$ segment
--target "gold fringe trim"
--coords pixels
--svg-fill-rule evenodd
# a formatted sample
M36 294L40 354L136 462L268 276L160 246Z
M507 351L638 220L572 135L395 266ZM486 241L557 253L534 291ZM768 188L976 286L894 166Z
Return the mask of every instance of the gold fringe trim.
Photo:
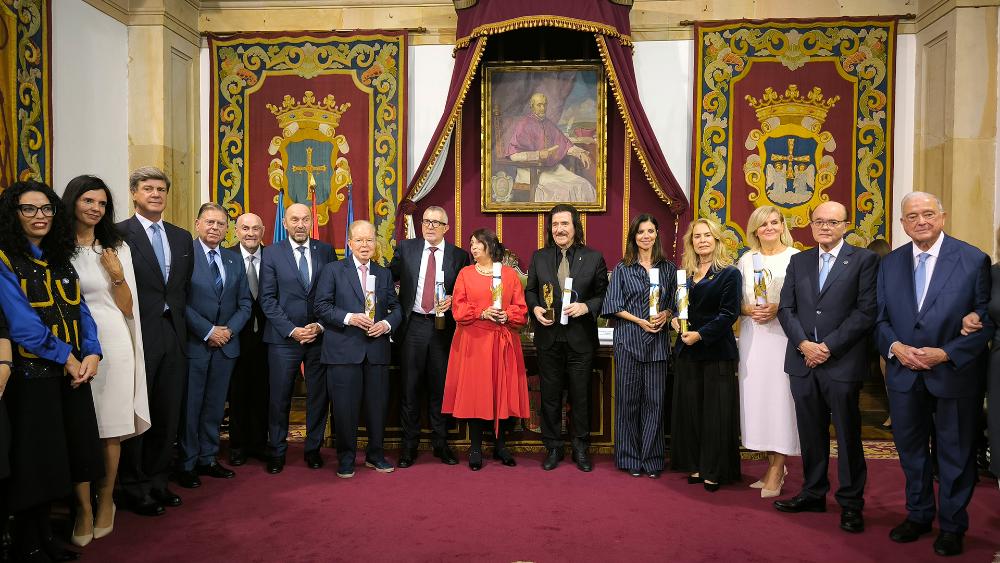
M627 238L630 225L630 192L631 164L630 143L626 137L625 142L624 151L625 159L623 171L624 188L623 203L622 240L622 252L624 256L627 249L628 238Z
M511 19L484 25L475 28L468 36L457 39L455 47L455 51L468 47L475 38L502 33L514 30L541 27L554 27L605 35L616 38L622 45L631 47L633 43L630 35L620 33L615 27L591 21L561 16L547 15L535 15Z
M461 167L462 117L460 113L456 119L456 125L452 146L454 153L453 161L455 182L455 241L461 249L462 245L462 182Z
M610 60L610 56L603 36L597 35L596 38L602 61L609 75L612 88L620 114L626 126L626 136L637 156L645 177L661 200L671 206L675 203L670 197L666 195L652 175L648 157L638 142L631 117L626 108L618 77Z

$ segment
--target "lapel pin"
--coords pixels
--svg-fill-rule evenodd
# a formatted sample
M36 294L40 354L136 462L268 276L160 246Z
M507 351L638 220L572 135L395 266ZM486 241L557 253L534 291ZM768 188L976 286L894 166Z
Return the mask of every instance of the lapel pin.
M844 260L843 263L845 265L849 264L848 263L848 260Z
M62 284L64 285L68 285L69 283L69 279L65 278L62 279Z

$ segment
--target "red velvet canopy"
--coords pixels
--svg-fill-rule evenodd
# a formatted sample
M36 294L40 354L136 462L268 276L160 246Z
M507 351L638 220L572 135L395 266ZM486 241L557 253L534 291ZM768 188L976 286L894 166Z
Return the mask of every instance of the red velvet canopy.
M659 219L665 252L675 255L679 250L673 243L681 222L687 223L688 201L665 160L640 101L632 61L629 15L630 8L607 0L481 0L472 7L458 10L455 65L443 114L401 204L402 227L413 236L412 216L429 205L438 205L450 211L453 226L449 234L461 246L467 246L467 238L475 228L486 227L496 231L505 245L519 256L524 267L531 252L543 245L545 237L544 213L483 213L480 204L481 175L480 68L488 40L500 34L530 28L559 28L592 34L607 77L609 100L607 136L607 181L606 212L585 214L587 244L603 252L610 266L616 263L621 255L630 218L640 213L650 213Z

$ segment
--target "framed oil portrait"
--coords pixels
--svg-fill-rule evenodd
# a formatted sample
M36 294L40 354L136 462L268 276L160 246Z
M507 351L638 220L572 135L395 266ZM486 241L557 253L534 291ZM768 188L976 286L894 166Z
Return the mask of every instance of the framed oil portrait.
M606 207L606 82L601 62L560 62L484 64L482 72L482 212L546 212L556 203L570 203L581 211L604 211Z

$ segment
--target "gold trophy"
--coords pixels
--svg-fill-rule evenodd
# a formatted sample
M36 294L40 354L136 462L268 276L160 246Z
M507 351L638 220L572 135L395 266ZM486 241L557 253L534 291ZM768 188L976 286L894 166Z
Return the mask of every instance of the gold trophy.
M374 321L376 314L374 292L367 292L365 299L365 307L367 314L370 319Z
M444 313L439 310L441 303L446 299L445 294L444 285L441 281L436 283L434 304L435 306L435 329L440 330L444 330L446 326Z
M653 322L655 319L659 310L659 305L660 289L658 285L654 286L651 286L649 296L649 321Z
M543 298L546 308L543 317L548 321L555 322L554 311L552 307L554 296L553 286L549 283L545 283L542 288Z

